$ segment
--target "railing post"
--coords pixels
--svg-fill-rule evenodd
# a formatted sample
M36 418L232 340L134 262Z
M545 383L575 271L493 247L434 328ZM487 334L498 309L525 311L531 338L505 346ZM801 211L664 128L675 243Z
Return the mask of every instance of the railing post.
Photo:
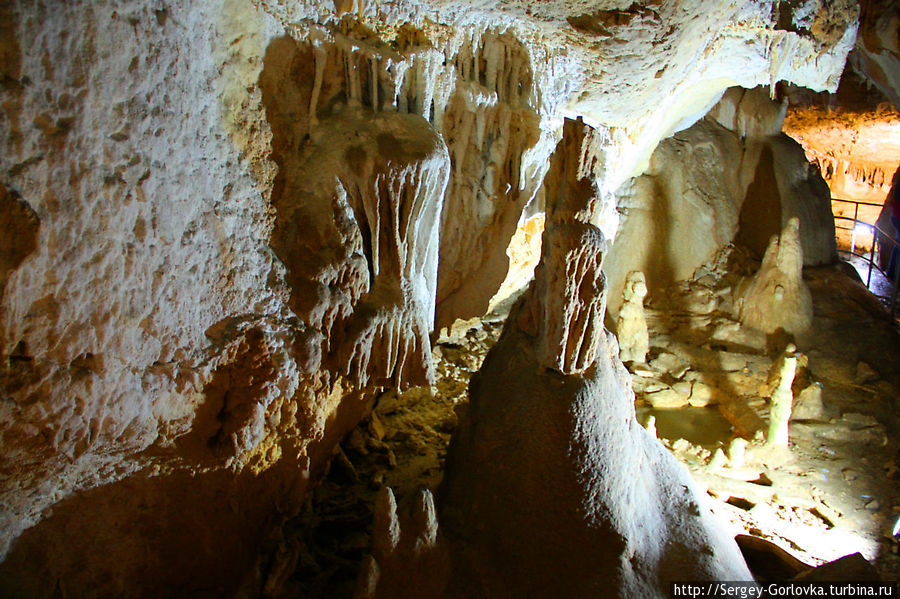
M897 279L900 277L895 275L894 279L892 281L892 288L890 304L890 314L893 319L896 302L898 283ZM900 273L900 269L898 269L898 273Z
M898 301L897 297L900 293L900 267L892 278L890 272L883 271L879 266L875 265L875 250L879 235L887 241L882 245L886 245L889 240L892 251L900 251L900 241L891 234L881 230L877 225L859 221L859 205L873 206L881 209L882 205L868 202L859 202L837 198L832 198L832 202L839 202L850 203L854 205L854 219L848 217L834 214L834 209L832 204L832 215L835 220L852 220L850 260L855 256L868 262L868 271L865 285L871 291L873 269L878 270L891 284L889 307L890 313L893 318ZM868 255L855 253L856 245L856 224L864 225L872 231L872 244ZM889 298L879 295L881 301ZM839 250L844 254L847 250ZM836 235L838 229L836 224Z
M875 229L876 228L872 227L873 241L870 252L869 261L869 265L867 282L866 287L869 288L871 283L872 267L873 269L874 261L875 245L874 241L875 235ZM854 225L854 231L855 229L855 223Z
M898 286L898 281L900 281L900 266L898 266L895 273L888 272L888 280L890 280L892 286L890 304L890 310L891 318L894 318L894 311L896 303L897 290ZM900 247L895 239L891 238L891 243L892 253L898 248Z

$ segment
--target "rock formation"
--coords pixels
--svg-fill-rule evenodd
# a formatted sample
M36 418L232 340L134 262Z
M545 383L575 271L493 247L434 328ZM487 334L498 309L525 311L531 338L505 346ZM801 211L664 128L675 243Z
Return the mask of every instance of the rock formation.
M449 171L449 158L442 140L425 120L415 115L347 108L318 120L295 163L287 166L283 186L275 204L277 216L271 245L286 267L293 311L305 323L319 331L324 359L332 361L332 368L361 385L390 383L401 389L413 384L427 384L433 379L428 336L434 320L440 214ZM320 366L314 362L309 370L314 371Z
M785 94L791 103L782 130L802 144L809 161L817 164L834 197L838 198L880 203L889 191L892 174L900 161L900 112L866 80L848 68L835 94L817 93L793 86L785 86ZM834 208L849 208L843 205Z
M631 269L644 271L651 292L690 278L725 245L736 240L752 248L761 257L771 235L779 233L790 217L800 218L805 263L811 265L831 263L836 255L829 189L821 177L808 163L801 146L780 132L787 104L772 101L765 89L744 90L735 88L728 90L702 120L661 143L652 156L648 170L618 191L617 200L622 219L606 268L610 283L610 309L616 314L620 308L618 293Z
M735 292L735 316L745 325L767 333L774 333L780 329L788 333L795 334L803 332L810 326L812 319L812 297L802 277L803 262L798 219L792 218L779 236L772 236L759 270L756 274L742 282Z
M691 0L627 3L415 1L382 2L231 0L14 1L0 3L0 221L3 227L0 402L0 594L165 596L197 590L218 596L259 587L266 535L295 513L325 470L337 442L362 419L382 390L430 380L429 335L457 318L480 315L506 275L506 248L523 214L535 215L544 196L548 204L543 265L479 386L478 410L503 412L503 360L538 390L521 411L550 435L545 467L566 479L541 516L571 507L545 546L560 548L569 532L593 549L564 569L595 568L583 584L594 587L606 572L622 590L661 586L656 577L686 573L734 578L747 574L732 547L699 516L686 478L634 422L626 380L603 329L606 286L600 262L618 224L613 192L642 172L659 141L695 123L730 86L772 86L784 78L818 89L835 89L856 32L856 8L822 3L788 15L788 3ZM594 132L566 143L584 156L559 163L541 192L565 117L583 116ZM536 491L537 469L509 492ZM578 465L565 462L571 436L580 453ZM496 482L482 479L471 493L488 492ZM458 489L467 486L463 469L453 476Z
M791 416L793 398L792 387L797 368L796 346L789 344L786 348L780 362L781 366L778 385L773 392L771 398L769 427L766 437L767 444L771 445L787 447L789 438L789 423Z
M617 322L616 335L620 351L619 355L621 360L626 363L631 362L644 363L649 349L649 336L643 308L643 301L647 294L647 288L643 273L639 271L634 271L627 276L623 293L624 302L619 311Z
M780 233L791 219L798 219L800 226L800 241L804 265L819 265L833 263L836 258L836 245L834 229L834 220L831 210L831 192L814 164L809 163L800 144L786 134L778 134L767 139L741 211L737 241L750 248L761 258L765 250L768 237Z
M429 490L421 490L407 508L399 511L392 491L386 487L381 490L376 503L376 512L372 535L372 554L364 559L360 572L354 597L358 599L392 599L441 597L449 584L450 564L445 542L441 537L433 496Z
M900 111L900 49L898 39L900 28L900 9L895 2L888 0L863 0L860 4L860 29L856 45L849 62L855 70L871 81L893 104Z
M589 163L581 162L592 133L582 124L569 120L550 172L557 171L558 195L548 202L548 220L541 261L534 283L513 310L503 335L470 385L471 405L452 442L441 496L440 523L454 550L457 573L453 578L466 596L514 597L519 596L666 596L670 590L664 582L678 576L693 579L746 579L750 576L733 540L720 533L690 480L654 438L636 421L627 373L615 355L615 342L602 329L604 310L603 278L592 274L604 250L602 234L588 223L599 208ZM564 271L601 288L575 295L558 277ZM559 324L548 317L561 314L576 344L561 342ZM567 239L581 240L578 253L559 241Z

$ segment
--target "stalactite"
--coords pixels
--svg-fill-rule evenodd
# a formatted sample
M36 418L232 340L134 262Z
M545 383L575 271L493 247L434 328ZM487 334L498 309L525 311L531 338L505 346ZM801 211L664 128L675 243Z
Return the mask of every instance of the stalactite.
M349 106L324 117L319 124L328 136L316 134L308 141L298 162L300 169L287 173L284 191L277 203L278 215L274 247L289 270L295 311L304 321L322 331L326 346L323 352L325 366L362 386L370 383L400 387L430 382L433 375L428 337L434 314L440 215L449 169L446 147L426 121L416 116L389 112L377 113Z
M324 73L327 63L327 54L319 44L314 44L313 48L315 64L315 77L314 84L310 99L309 110L310 129L314 129L317 124L317 110L319 97L321 90Z
M342 104L365 107L377 112L385 108L408 114L416 114L431 122L447 141L453 164L441 225L442 266L438 278L436 327L446 326L456 318L481 315L506 275L508 263L505 251L525 206L535 198L557 135L550 121L542 120L540 114L553 112L553 107L539 106L533 66L534 59L524 45L509 33L487 32L463 34L443 50L414 46L399 51L383 46L373 46L348 34L336 34L299 45L308 46L315 63L315 75L311 83L297 83L308 88L309 131Z

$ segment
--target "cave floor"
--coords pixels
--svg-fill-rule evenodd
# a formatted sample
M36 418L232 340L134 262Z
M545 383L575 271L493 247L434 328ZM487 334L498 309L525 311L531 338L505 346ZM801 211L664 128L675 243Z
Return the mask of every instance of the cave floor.
M807 565L818 565L857 551L874 563L883 579L900 579L900 563L891 531L900 514L900 463L896 390L900 388L900 339L896 326L876 298L837 267L809 268L803 273L814 299L814 322L810 330L795 339L802 356L794 387L794 416L790 424L790 450L767 447L769 371L788 339L776 335L766 336L741 328L727 316L728 301L721 302L716 310L705 310L716 304L711 298L724 298L732 281L722 280L708 287L694 282L672 291L661 309L647 310L651 339L649 366L633 367L638 415L656 416L659 438L690 471L700 488L707 491L710 508L729 524L733 534L747 534L773 542ZM653 391L664 384L688 392L683 382L702 389L695 406L653 409ZM748 441L744 447L730 444L738 436ZM810 385L819 388L819 393L801 394ZM660 403L678 403L673 392ZM710 440L711 429L719 433L719 440Z
M638 419L656 430L661 441L687 467L714 512L734 534L752 535L778 545L803 563L814 566L858 551L875 564L883 579L900 579L900 559L890 533L900 514L900 460L896 389L900 389L900 334L877 300L838 268L822 267L804 272L814 298L815 319L812 329L795 340L809 364L795 378L795 418L791 423L790 450L765 446L769 402L764 398L769 370L788 340L743 329L728 316L730 289L735 277L709 277L676 287L647 311L651 350L646 364L631 365ZM423 485L435 489L440 482L445 453L460 410L467 408L467 383L502 330L502 316L477 321L435 344L436 385L399 394L387 392L377 400L373 413L340 444L326 479L314 490L302 515L286 527L284 537L299 556L297 568L274 596L287 597L351 597L359 564L367 552L375 497L382 485L390 485L401 504ZM798 393L812 384L822 391L811 395Z
M286 583L279 597L351 597L360 563L368 551L374 504L378 490L384 485L391 487L400 505L422 487L436 488L441 481L443 464L451 434L456 426L459 412L467 407L469 378L480 368L486 353L501 335L505 315L493 315L469 321L439 340L432 349L437 379L434 386L413 388L401 394L389 390L377 399L372 414L346 437L338 447L326 479L313 492L303 513L285 529L285 539L297 539L300 555L296 572Z

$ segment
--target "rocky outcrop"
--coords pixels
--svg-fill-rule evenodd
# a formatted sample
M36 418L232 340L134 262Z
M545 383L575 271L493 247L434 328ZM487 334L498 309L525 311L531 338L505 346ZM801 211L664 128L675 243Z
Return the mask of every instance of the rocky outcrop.
M650 296L676 281L690 278L697 267L710 259L721 246L732 240L737 228L739 208L746 182L741 181L743 148L737 135L711 120L705 119L692 127L661 143L654 154L648 172L639 177L618 195L618 208L622 215L621 224L610 252L607 269L610 285L610 310L618 312L627 273L636 270L644 271Z
M742 242L762 256L770 236L779 233L789 218L798 216L803 224L802 244L807 265L830 263L835 259L834 225L830 207L830 192L816 169L808 164L801 146L780 132L787 106L770 100L766 91L730 89L700 122L662 142L653 154L648 171L618 191L617 200L622 219L606 267L611 292L610 311L617 313L626 274L634 269L644 271L651 296L674 282L691 278L697 268L710 261L721 248L732 241Z

